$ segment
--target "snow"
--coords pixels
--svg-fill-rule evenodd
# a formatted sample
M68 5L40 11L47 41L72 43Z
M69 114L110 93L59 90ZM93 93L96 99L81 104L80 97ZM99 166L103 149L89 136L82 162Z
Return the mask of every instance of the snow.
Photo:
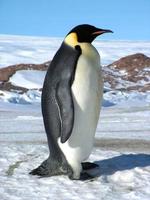
M123 76L128 74L128 72L124 69L125 70L120 70L121 75L123 75Z
M145 92L141 93L143 92L140 93L135 91L133 92L124 92L117 90L113 90L115 91L109 91L104 94L104 99L103 106L106 107L108 107L105 105L105 101L108 101L115 105L117 105L121 107L139 107L150 106L150 93L149 91L144 93Z
M10 81L15 85L29 88L30 89L27 93L21 94L13 92L0 91L0 188L0 200L39 200L59 199L66 200L78 200L82 199L95 200L142 200L149 200L150 194L150 120L150 93L140 93L136 92L128 93L117 90L111 91L108 83L105 84L105 89L103 105L96 133L94 147L89 160L99 164L99 168L96 172L97 178L93 181L71 181L65 176L61 176L41 178L27 174L48 157L48 151L47 140L42 119L40 103L41 93L39 89L42 85L44 78L44 72L30 70L26 71L18 71L18 72L11 77ZM0 67L6 66L18 63L41 63L51 59L63 39L19 36L10 36L0 35ZM112 41L96 41L95 44L101 54L102 64L108 64L123 56L134 53L143 52L150 57L150 42ZM127 72L122 71L122 76Z
M0 35L0 61L0 67L3 67L15 64L26 63L33 63L37 64L45 62L51 59L54 55L56 51L59 47L62 41L62 39L56 38L36 37L22 36Z
M11 91L12 92L4 91L0 91L0 101L23 104L28 104L37 102L40 103L41 97L41 92L38 90L43 87L41 86L43 85L44 79L46 72L42 71L32 70L20 70L22 71L17 71L10 79L9 81L14 85L27 88L30 89L30 90L23 94L18 93ZM150 92L140 93L135 91L133 92L123 92L118 89L122 88L124 86L134 86L139 85L143 86L141 85L148 82L146 81L139 81L135 83L128 81L122 80L118 77L118 81L120 79L120 83L116 87L117 90L112 91L110 88L110 84L108 82L104 84L105 88L105 91L103 105L105 107L111 106L117 104L121 105L125 104L129 104L126 102L130 102L130 106L132 104L133 106L137 104L140 105L150 105Z
M132 107L131 103L129 107L125 106L116 106L107 108L103 108L103 109L101 113L101 117L97 127L96 137L100 139L104 139L107 137L114 139L131 140L139 140L150 141L150 118L149 120L150 112L150 107L145 105L145 106Z
M145 71L149 72L150 70L150 66L145 68L144 67L144 71Z
M18 36L4 35L0 35L0 67L4 67L15 64L26 63L34 63L36 64L43 63L52 59L53 56L60 46L63 40L63 38L41 37ZM150 56L150 41L112 41L96 40L93 44L98 50L101 56L101 61L102 65L106 65L111 63L121 58L121 57L140 52L146 54L144 55Z
M71 181L65 176L60 176L44 178L39 178L28 174L32 169L40 164L48 155L48 149L40 110L40 106L36 106L36 109L32 109L31 105L26 105L24 111L17 107L9 112L2 110L0 117L0 175L0 198L3 200L7 199L8 200L26 200L30 199L35 200L40 199L44 200L53 199L72 200L76 199L113 200L120 199L125 200L129 199L136 200L141 199L148 200L150 193L149 189L150 185L150 151L149 147L150 143L150 138L147 137L149 133L148 127L149 121L147 121L148 116L150 113L150 109L146 108L138 108L137 110L129 108L123 109L116 107L103 108L101 115L101 121L98 126L98 129L96 133L96 139L97 143L93 150L89 160L99 164L100 168L97 172L97 177L93 182L85 181ZM138 136L136 135L135 124L143 122ZM125 122L128 128L124 129L121 124ZM123 129L125 132L125 136L121 137ZM119 130L117 131L113 128L118 126ZM134 137L130 137L131 132L134 134ZM100 126L102 130L98 130ZM113 140L111 134L113 134ZM126 145L127 139L129 139Z
M20 70L22 71L17 71L10 79L9 81L14 85L24 87L30 89L36 89L34 88L38 89L42 88L43 83L46 72L45 71L31 70Z
M15 92L1 91L0 92L3 95L0 95L0 103L3 102L7 102L17 104L24 104L39 103L41 99L41 92L38 90L30 90L25 93L21 94Z

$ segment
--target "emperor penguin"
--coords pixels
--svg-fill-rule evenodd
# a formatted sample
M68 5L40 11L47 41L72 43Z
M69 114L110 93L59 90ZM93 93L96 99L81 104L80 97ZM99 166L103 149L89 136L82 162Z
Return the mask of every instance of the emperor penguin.
M100 57L98 52L95 47L91 44L96 37L104 33L108 33L113 31L106 29L101 29L91 25L83 24L75 27L67 34L65 38L50 64L45 78L42 93L42 98L41 103L43 119L50 152L49 157L38 167L30 172L30 174L42 176L67 175L71 179L75 179L77 180L89 178L88 169L96 167L96 164L88 162L84 162L89 156L92 150L94 139L96 129L99 117L102 100L103 90L103 81L100 62Z

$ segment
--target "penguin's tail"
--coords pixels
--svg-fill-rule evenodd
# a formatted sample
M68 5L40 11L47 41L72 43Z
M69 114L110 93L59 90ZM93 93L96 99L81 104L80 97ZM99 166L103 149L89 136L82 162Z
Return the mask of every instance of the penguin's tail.
M70 168L69 166L65 164L64 166L64 164L54 160L53 161L50 157L47 159L43 162L42 162L40 166L34 169L30 172L29 173L29 174L34 175L36 175L44 177L48 177L57 175L68 174L70 172Z

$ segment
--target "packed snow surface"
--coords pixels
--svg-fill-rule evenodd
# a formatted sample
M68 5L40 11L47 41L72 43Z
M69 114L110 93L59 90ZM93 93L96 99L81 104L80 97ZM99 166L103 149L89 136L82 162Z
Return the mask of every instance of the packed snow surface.
M52 199L57 200L77 200L83 199L98 200L118 200L116 199L126 200L130 199L135 200L149 200L150 192L150 151L149 147L150 143L150 121L147 116L150 115L150 110L148 107L142 108L124 108L116 107L103 108L101 115L101 119L98 125L95 141L95 146L89 159L99 164L99 169L96 173L97 177L94 181L74 181L70 180L65 176L60 176L44 178L40 178L36 176L32 176L28 174L31 170L40 164L48 155L48 148L39 105L13 105L6 106L5 102L0 108L0 187L0 199L5 200L39 200L37 199L46 200ZM138 132L136 129L136 124L142 125Z

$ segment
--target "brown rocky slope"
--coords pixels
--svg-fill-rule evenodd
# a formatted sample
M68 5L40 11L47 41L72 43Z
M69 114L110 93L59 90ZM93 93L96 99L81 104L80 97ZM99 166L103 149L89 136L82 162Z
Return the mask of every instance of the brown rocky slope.
M122 58L116 61L109 65L104 67L103 70L104 78L105 82L109 83L110 87L113 89L117 89L121 90L130 91L135 90L143 92L146 91L150 91L150 58L143 54L139 53L131 55Z

